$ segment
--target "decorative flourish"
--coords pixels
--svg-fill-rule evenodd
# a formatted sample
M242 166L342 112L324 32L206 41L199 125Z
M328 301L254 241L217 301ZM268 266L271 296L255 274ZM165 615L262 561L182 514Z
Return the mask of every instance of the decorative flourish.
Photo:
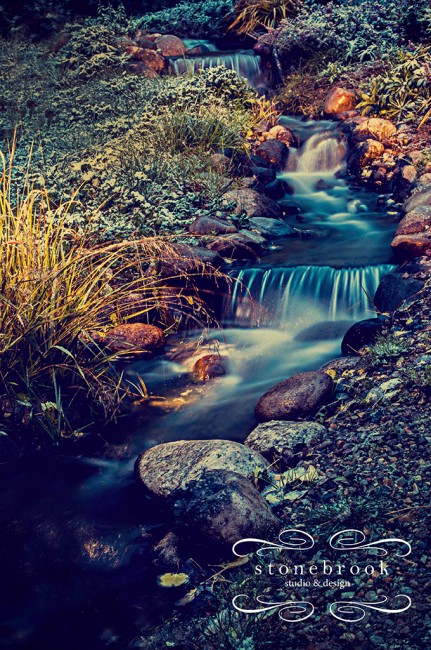
M370 548L375 548L381 555L386 556L388 555L388 551L380 545L385 544L395 543L403 545L407 550L403 553L399 551L396 555L399 557L407 557L412 551L411 545L405 540L397 538L385 538L377 540L373 542L366 542L366 537L363 532L355 529L346 529L335 534L330 538L329 543L332 548L336 550L352 550Z
M409 596L400 594L394 597L397 598L406 599L407 603L404 607L393 609L386 608L381 606L389 600L385 595L382 600L371 603L350 601L339 601L335 602L330 605L330 613L337 619L344 622L360 622L365 616L367 608L387 614L395 614L403 612L407 610L411 607L412 601Z
M295 529L287 529L280 532L279 537L278 536L279 543L256 538L244 538L235 543L232 548L232 552L238 557L244 557L249 553L240 553L236 550L240 544L245 544L256 543L262 545L256 552L259 556L264 555L266 551L277 549L280 550L296 550L294 551L311 549L314 545L314 538L306 532Z
M310 602L306 601L293 601L291 600L283 602L269 602L262 596L258 596L256 599L259 604L264 606L250 609L237 605L237 601L242 598L248 599L250 597L246 594L239 594L233 598L232 603L235 609L239 612L249 614L257 614L272 610L276 611L278 608L278 615L280 619L286 622L297 623L306 620L314 613L315 609L314 605Z

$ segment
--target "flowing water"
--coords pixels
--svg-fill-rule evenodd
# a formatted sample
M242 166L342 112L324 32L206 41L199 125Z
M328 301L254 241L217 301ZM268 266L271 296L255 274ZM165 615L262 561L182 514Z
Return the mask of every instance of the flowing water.
M258 399L268 388L296 372L317 368L340 353L340 339L352 322L373 315L372 298L381 277L392 269L389 243L395 226L378 205L378 196L348 186L343 178L345 146L337 126L328 122L304 122L291 118L283 118L302 143L298 151L291 150L287 168L279 175L289 186L283 202L298 214L289 218L290 224L305 231L307 236L275 240L262 263L233 270L233 293L226 298L223 329L172 339L163 357L133 364L126 369L126 377L134 382L140 374L154 398L152 411L136 409L133 420L124 420L98 454L79 458L53 453L4 465L2 488L2 530L7 530L8 546L1 551L2 588L0 596L4 619L0 626L0 648L80 648L125 647L138 629L162 619L175 596L156 587L155 571L148 558L153 532L162 536L163 516L139 491L132 477L133 461L140 451L160 442L179 439L216 438L243 440L255 425L253 410ZM227 359L229 372L208 385L193 385L188 375L197 358L216 351Z
M171 59L171 64L174 74L179 75L187 73L195 74L198 70L224 66L229 70L233 70L241 77L245 78L253 88L265 87L266 83L261 67L261 58L251 50L220 51L215 45L208 41L189 40L185 42L186 47L191 48L201 46L204 51L202 54L189 55L185 57Z

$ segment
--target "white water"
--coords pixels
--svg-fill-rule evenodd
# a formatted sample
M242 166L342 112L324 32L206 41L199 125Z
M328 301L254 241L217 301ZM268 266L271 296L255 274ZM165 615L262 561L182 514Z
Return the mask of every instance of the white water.
M196 55L189 58L180 58L171 60L171 64L175 74L179 75L187 73L195 74L199 70L223 66L230 70L234 71L241 77L245 78L251 86L256 87L264 85L261 67L261 59L251 51L246 51L230 53L225 53L216 51L212 54Z

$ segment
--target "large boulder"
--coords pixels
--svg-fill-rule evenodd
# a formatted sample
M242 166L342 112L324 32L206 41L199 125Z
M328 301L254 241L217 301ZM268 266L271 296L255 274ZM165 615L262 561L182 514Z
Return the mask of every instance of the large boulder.
M273 420L294 420L315 415L319 408L330 401L333 390L333 381L329 375L320 371L302 372L282 382L272 388L260 398L255 410L256 416L259 422L267 422Z
M383 144L376 140L368 139L363 142L357 144L352 150L349 156L349 165L357 165L360 167L364 167L375 160L379 159L383 155L385 148Z
M376 318L366 319L354 324L347 332L344 337L341 346L341 352L343 356L357 355L360 349L375 342L384 329L387 319L379 317Z
M138 61L142 62L147 68L159 74L165 69L165 59L159 54L155 50L143 48L136 46L131 46L126 48L132 59Z
M258 425L247 438L244 444L262 455L272 461L275 455L282 455L287 448L294 453L297 453L310 444L313 439L317 442L321 442L326 433L325 427L317 423L311 422L277 421L270 421Z
M161 351L165 344L165 339L163 331L157 326L140 323L127 323L116 327L106 332L100 332L92 331L90 334L91 339L97 344L108 349L111 353L127 352L136 356L145 356Z
M184 273L192 275L202 275L214 268L221 266L222 260L220 256L215 252L202 247L193 247L186 244L176 244L166 251L166 255L161 257L157 264L157 271L161 278L169 278L171 281Z
M345 357L340 357L333 359L322 366L320 370L328 373L334 378L338 378L342 376L344 372L354 370L361 363L361 359L358 357L349 356Z
M198 217L189 227L189 233L196 235L201 235L205 236L223 234L231 234L237 232L236 228L232 223L209 217Z
M237 190L230 190L224 194L223 201L225 204L235 202L236 204L235 213L238 214L245 212L249 218L258 217L278 218L282 216L282 211L280 207L276 202L269 198L252 189L246 188L242 188Z
M383 143L389 140L396 135L397 131L395 124L388 120L380 118L369 118L357 125L354 130L353 133L356 139L361 140L375 139Z
M155 41L157 48L164 57L183 57L186 52L186 48L182 40L176 36L172 35L163 35L158 37Z
M417 279L409 274L405 274L401 272L394 272L388 274L383 277L378 287L373 301L376 308L383 313L392 312L396 310L409 298L422 289L425 281Z
M199 479L203 473L209 470L223 469L238 473L248 479L252 479L256 470L265 470L267 466L265 459L259 454L239 443L221 440L182 440L158 445L145 451L138 457L136 465L137 475L145 487L153 494L160 497L167 497L178 488L185 489L191 482Z
M288 146L280 140L276 139L267 140L260 145L256 150L257 155L268 163L275 169L279 170L283 169L288 157L289 151Z
M298 234L291 226L284 221L265 217L255 217L250 219L249 220L249 227L257 230L265 237L269 239L294 235Z
M336 87L330 91L325 100L323 107L323 112L329 116L335 116L355 108L357 100L354 92L340 87Z
M401 220L396 231L396 235L404 235L421 233L429 229L431 225L431 205L429 206L419 206L406 214Z
M391 246L398 261L404 261L430 254L431 248L431 232L427 232L405 235L397 235L392 241Z
M295 137L290 130L282 125L279 124L269 129L267 139L276 139L282 142L288 146L296 146L297 142Z
M207 471L199 480L191 481L185 489L176 490L169 500L180 537L187 538L194 544L206 545L211 543L226 547L230 547L241 539L250 538L269 539L279 527L278 521L271 511L267 503L254 486L244 476L226 469Z

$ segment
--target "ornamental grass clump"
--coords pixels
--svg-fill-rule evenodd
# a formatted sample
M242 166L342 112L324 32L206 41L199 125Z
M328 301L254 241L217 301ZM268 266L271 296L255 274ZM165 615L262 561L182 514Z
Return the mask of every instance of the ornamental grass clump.
M209 317L198 295L193 295L193 282L188 282L188 294L181 300L182 289L168 290L171 283L177 286L182 274L183 253L177 252L165 239L147 238L132 241L91 246L83 233L79 235L67 226L67 216L73 209L73 200L54 205L45 187L36 188L27 181L18 189L14 180L14 146L7 158L0 153L0 160L3 168L0 177L0 412L2 429L24 425L31 431L43 429L54 439L81 434L94 417L113 417L130 391L123 383L121 374L114 362L119 359L94 344L91 331L102 331L133 318L145 322L153 322L172 306L178 320L185 305L202 320ZM160 278L156 271L158 261L162 258L170 260L171 278ZM130 303L132 293L140 299ZM208 272L197 266L196 273Z

